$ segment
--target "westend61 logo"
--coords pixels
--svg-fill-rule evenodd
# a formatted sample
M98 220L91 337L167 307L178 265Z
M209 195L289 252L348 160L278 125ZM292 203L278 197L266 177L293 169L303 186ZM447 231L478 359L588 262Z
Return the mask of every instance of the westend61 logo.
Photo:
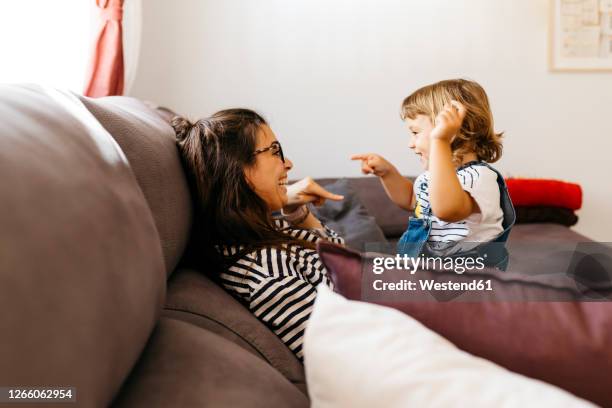
M481 270L485 269L485 259L481 257L429 257L422 254L417 257L413 257L398 254L394 257L377 257L373 258L373 265L372 272L375 274L381 274L387 270L396 269L406 270L413 274L419 269L426 269L451 270L460 275L466 271Z

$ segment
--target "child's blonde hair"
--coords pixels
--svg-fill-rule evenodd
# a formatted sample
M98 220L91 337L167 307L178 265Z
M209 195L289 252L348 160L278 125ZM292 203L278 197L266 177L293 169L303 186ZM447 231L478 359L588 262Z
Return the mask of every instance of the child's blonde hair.
M414 119L419 115L425 115L429 117L434 125L437 114L443 110L444 106L452 100L456 100L465 106L467 111L461 128L451 144L454 162L459 165L466 153L475 152L479 160L491 163L496 161L502 156L502 144L501 140L503 133L494 133L493 119L486 93L482 87L475 82L463 79L453 79L441 81L421 88L404 99L401 109L401 117L403 121L407 118Z

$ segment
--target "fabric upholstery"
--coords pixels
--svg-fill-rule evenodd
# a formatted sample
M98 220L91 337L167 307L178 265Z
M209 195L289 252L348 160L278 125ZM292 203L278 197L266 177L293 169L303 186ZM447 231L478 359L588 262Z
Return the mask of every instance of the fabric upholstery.
M378 226L383 232L386 238L392 241L400 237L407 227L411 212L403 210L390 201L377 177L368 176L364 177L351 177L343 179L331 178L323 178L315 180L326 187L334 185L341 180L346 180L351 190L355 191L359 203L364 206L368 214L374 217ZM554 227L550 228L546 225L559 224L565 226L571 226L577 224L578 218L572 209L539 205L526 207L516 207L517 224L538 223L536 237L540 230L550 229L560 233L563 237L573 235L575 239L579 234L565 228L559 229ZM514 228L510 238L519 230ZM339 225L345 225L341 219ZM521 226L521 230L526 230ZM548 235L545 231L543 235ZM583 237L579 240L587 239Z
M158 318L165 294L165 273L162 254L153 217L141 190L116 142L72 94L37 86L1 86L0 93L0 171L4 180L0 185L0 321L3 341L0 350L0 384L27 386L76 386L78 406L108 406L138 358Z
M336 290L348 299L370 301L397 309L411 316L449 340L462 350L487 359L518 373L548 382L565 389L578 396L605 406L612 406L612 396L609 392L608 376L603 374L612 371L612 351L608 346L612 341L612 302L574 302L569 298L564 301L536 301L545 297L561 299L570 292L569 277L559 276L546 280L538 275L520 277L513 273L487 270L484 279L493 279L495 292L480 291L480 301L445 302L445 298L425 300L422 295L382 293L376 300L368 289L368 278L361 271L372 271L372 254L365 255L328 243L320 243L318 247L321 258L336 285ZM451 278L436 271L417 271L413 276L402 270L390 270L383 273L400 275L404 278L435 279L443 281ZM459 281L469 277L451 272ZM506 296L514 301L493 300ZM521 297L534 301L518 301ZM458 295L450 292L445 295Z
M387 242L383 232L377 224L376 219L372 216L361 202L357 192L351 187L349 179L343 178L333 183L324 185L328 191L336 194L343 195L344 199L340 201L327 200L322 207L314 207L313 211L318 218L345 239L346 246L359 250L365 250L365 244Z
M177 319L186 321L218 334L263 359L304 392L306 388L303 367L292 352L283 344L281 340L255 317L240 303L202 273L194 270L181 269L174 274L169 282L165 315Z
M368 303L348 300L321 284L309 322L309 326L305 340L305 365L311 401L314 407L389 408L420 407L453 407L488 408L495 407L518 408L534 406L541 408L577 407L594 408L593 404L578 399L557 387L509 371L491 362L459 350L447 340L430 330L414 319L393 309ZM358 337L355 333L368 333Z
M143 357L126 383L126 386L116 400L114 406L121 407L244 407L254 408L287 407L309 407L308 398L277 371L262 360L233 343L225 340L216 334L188 323L172 319L162 318L147 347L143 353Z
M392 238L399 237L406 230L411 213L398 207L388 198L380 181L377 177L370 176L368 177L352 177L347 179L351 187L357 194L358 199L365 207L370 215L374 217L376 222L387 238ZM338 180L334 178L324 178L316 180L325 186L333 183Z
M527 223L554 223L566 226L574 226L578 221L578 217L573 210L561 207L539 206L535 206L531 207L515 207L516 213L516 224Z
M96 99L81 97L82 101L98 120L115 138L125 153L153 214L160 237L165 260L167 274L171 273L182 255L188 240L192 214L189 191L175 142L174 131L156 112L137 99L124 97L109 97Z
M531 223L518 225L513 228L508 240L509 243L519 242L528 240L529 242L536 243L555 243L564 244L570 242L588 242L592 240L560 224L546 223Z

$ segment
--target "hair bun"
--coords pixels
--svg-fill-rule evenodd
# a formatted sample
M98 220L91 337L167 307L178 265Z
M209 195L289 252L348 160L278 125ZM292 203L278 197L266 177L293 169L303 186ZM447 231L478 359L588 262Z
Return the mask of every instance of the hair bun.
M185 118L181 116L176 116L172 118L170 123L174 130L176 135L176 140L180 141L184 140L187 136L193 125L190 121Z

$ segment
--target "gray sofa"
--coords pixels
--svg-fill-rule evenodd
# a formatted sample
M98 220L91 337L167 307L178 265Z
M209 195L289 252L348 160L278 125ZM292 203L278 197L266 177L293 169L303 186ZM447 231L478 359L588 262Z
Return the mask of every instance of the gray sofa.
M181 259L188 243L191 223L191 200L171 129L162 113L133 98L117 97L91 99L33 85L0 86L0 277L0 297L3 344L0 348L0 386L75 386L77 406L200 407L209 406L292 407L309 406L303 367L281 341L240 304L206 277L219 271L195 270L182 266ZM375 178L356 178L349 181L388 239L399 236L408 216L388 202ZM582 238L563 226L528 225L515 228L511 239L520 239L521 235L544 234L578 240Z

